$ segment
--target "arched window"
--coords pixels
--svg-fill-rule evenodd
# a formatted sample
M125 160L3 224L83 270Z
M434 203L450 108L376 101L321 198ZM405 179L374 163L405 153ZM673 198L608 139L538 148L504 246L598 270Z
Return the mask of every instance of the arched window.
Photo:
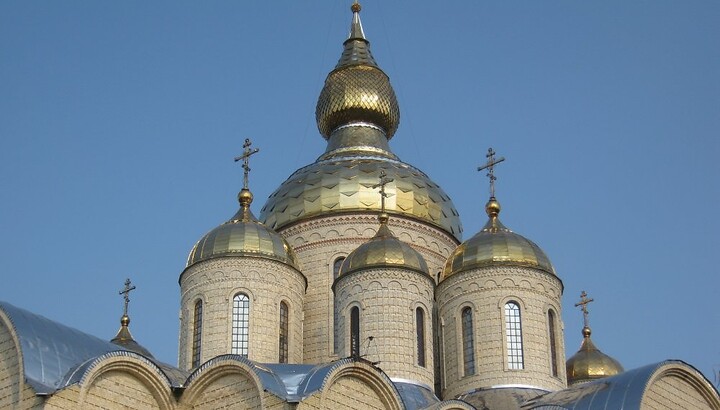
M333 353L337 353L339 349L339 345L340 335L338 335L339 329L339 310L336 302L333 295ZM337 279L339 275L341 266L345 259L345 257L339 257L334 260L333 266L333 280Z
M191 367L195 368L200 365L201 351L201 341L203 316L203 310L202 301L198 300L195 304L194 308L193 325L192 353L191 358Z
M464 375L466 376L475 375L474 345L473 325L472 310L470 307L465 307L462 311L461 317L462 331L462 346L464 369Z
M505 320L506 340L507 352L508 368L516 370L524 368L523 349L521 317L520 306L515 302L512 301L505 304Z
M548 310L549 341L551 364L551 368L552 376L558 376L557 349L557 342L555 318L555 314L553 310Z
M242 293L238 293L233 297L232 322L231 354L237 354L248 358L249 344L249 319L250 303L248 295Z
M333 266L333 279L337 279L339 275L341 266L345 259L345 257L339 257L334 261Z
M289 326L289 309L287 303L283 302L280 303L279 345L279 363L288 363L288 348Z
M350 319L350 347L351 357L356 358L360 358L360 325L359 308L354 306L351 310Z
M417 364L422 367L426 366L425 338L424 311L419 306L416 310L416 323L417 351Z

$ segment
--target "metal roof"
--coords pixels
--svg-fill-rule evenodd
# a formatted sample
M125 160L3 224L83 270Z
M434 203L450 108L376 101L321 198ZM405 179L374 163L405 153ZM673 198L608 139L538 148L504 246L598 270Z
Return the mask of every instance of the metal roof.
M645 366L627 371L618 375L572 386L564 390L549 393L525 403L521 409L552 410L630 409L639 409L643 395L650 380L658 369L668 364L681 364L690 366L681 361L671 360Z
M61 324L8 303L0 301L0 310L6 314L19 341L24 377L37 394L50 394L79 381L87 370L91 368L100 360L106 357L119 354L140 358L154 364L168 379L173 386L180 386L185 377L184 373L174 367L129 351L115 344Z

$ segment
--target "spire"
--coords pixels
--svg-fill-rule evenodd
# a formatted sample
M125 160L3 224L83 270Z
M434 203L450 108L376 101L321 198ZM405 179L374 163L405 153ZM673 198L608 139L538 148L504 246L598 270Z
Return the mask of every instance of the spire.
M136 289L136 286L132 285L130 280L128 277L124 284L123 290L119 291L119 294L123 296L124 304L123 314L120 321L121 326L116 335L110 342L135 352L139 353L147 357L152 358L152 354L146 349L137 343L133 338L129 330L130 319L128 315L129 295L131 291Z
M352 13L353 11L353 17L349 35L348 40L355 39L366 40L359 14L361 10L361 6L357 0L355 0L351 8Z
M244 150L242 155L234 158L235 163L242 160L243 163L242 167L244 171L243 186L242 190L238 194L238 200L241 207L240 211L241 215L237 215L233 220L240 220L246 222L251 220L250 208L253 198L253 196L249 189L249 173L251 169L249 166L249 157L259 152L258 148L251 149L252 143L250 139L246 137L243 147Z
M347 66L356 65L367 65L377 67L377 64L372 55L369 48L369 43L365 36L360 17L361 6L356 0L351 7L353 15L349 33L347 40L343 43L344 49L340 59L335 68L336 69Z

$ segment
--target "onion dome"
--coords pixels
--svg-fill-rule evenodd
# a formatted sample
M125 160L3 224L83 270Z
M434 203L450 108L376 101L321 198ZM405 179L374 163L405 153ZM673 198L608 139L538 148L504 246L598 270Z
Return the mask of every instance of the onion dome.
M369 44L364 34L359 14L361 5L356 3L352 5L353 17L349 37L344 43L344 50L334 70L329 74L319 97L316 109L316 120L320 132L327 140L339 126L355 122L366 122L380 127L389 140L398 129L400 113L396 97L387 75L377 65L370 51Z
M518 266L535 268L556 276L555 271L549 259L537 244L505 227L498 218L501 208L499 203L493 195L485 206L489 219L483 228L474 236L457 247L450 256L443 271L441 280L459 272L487 266Z
M429 270L423 257L416 251L407 244L399 240L392 232L386 224L389 218L387 214L381 213L379 217L380 222L380 226L375 236L368 241L357 248L346 257L340 269L340 276L363 269L374 268L393 267L414 270L429 275Z
M616 375L625 371L622 365L615 359L603 353L595 346L590 337L591 333L591 329L586 325L582 330L583 340L579 351L566 361L566 368L568 385L576 384Z
M227 256L258 257L272 259L292 266L297 268L296 258L291 248L282 236L257 220L250 210L250 205L253 199L253 195L247 188L243 188L238 195L240 209L230 220L212 230L196 243L189 255L187 263L187 268L201 261L213 258Z
M270 196L261 211L260 220L268 226L277 230L314 217L347 212L380 212L380 202L371 188L382 171L395 180L388 188L391 195L387 204L387 213L412 218L439 228L460 240L462 232L459 216L449 196L423 172L399 159L390 149L388 141L399 125L399 113L396 99L387 77L377 65L371 54L359 19L359 5L354 4L350 36L344 44L344 51L335 69L329 74L319 99L316 111L319 129L328 142L326 151L313 163L296 171Z
M116 335L110 342L113 343L124 348L125 349L142 355L149 358L154 358L152 354L144 347L134 340L129 330L130 317L125 313L121 318L121 326Z

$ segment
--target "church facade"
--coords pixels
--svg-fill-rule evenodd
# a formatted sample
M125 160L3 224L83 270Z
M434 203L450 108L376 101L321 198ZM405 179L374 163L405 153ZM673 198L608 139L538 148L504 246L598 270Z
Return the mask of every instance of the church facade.
M389 79L374 59L360 21L360 4L354 3L350 32L337 65L329 72L315 108L318 128L328 147L313 163L297 170L270 195L257 218L252 212L248 162L257 151L247 139L241 156L246 178L238 197L239 209L227 222L207 232L190 251L185 269L179 275L181 317L177 366L162 363L130 336L126 296L132 287L125 283L126 309L116 338L105 341L0 301L0 408L35 409L429 409L720 409L718 390L698 371L682 361L667 361L627 371L593 345L585 305L591 301L583 294L580 304L586 313L581 350L566 361L562 320L563 280L539 245L502 225L500 201L494 195L494 167L504 160L488 150L486 169L492 190L486 206L488 220L481 230L463 242L461 220L449 196L424 173L393 154L389 142L399 127L400 109Z

